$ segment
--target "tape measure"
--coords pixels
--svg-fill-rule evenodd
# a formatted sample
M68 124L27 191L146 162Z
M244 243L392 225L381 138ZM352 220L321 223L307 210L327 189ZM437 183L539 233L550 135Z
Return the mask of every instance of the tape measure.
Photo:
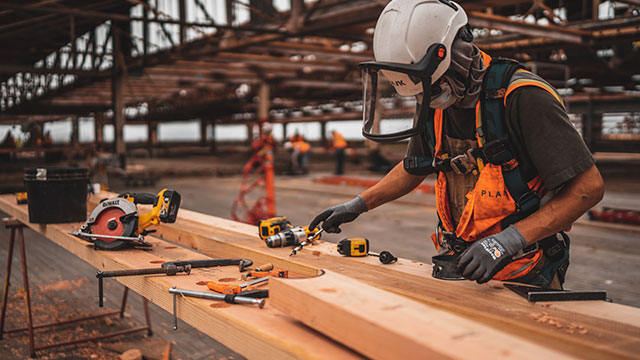
M358 257L367 256L369 251L369 240L365 238L347 238L342 240L338 243L337 248L339 253L345 256L354 257Z

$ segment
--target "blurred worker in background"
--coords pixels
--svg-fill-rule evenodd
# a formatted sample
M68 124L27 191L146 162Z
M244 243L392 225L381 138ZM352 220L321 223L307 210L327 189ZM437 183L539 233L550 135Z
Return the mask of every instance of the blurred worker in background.
M362 64L364 88L364 136L379 143L410 139L406 157L378 183L351 201L325 210L312 221L310 229L319 224L329 233L339 233L341 224L352 221L365 212L413 191L431 173L436 173L437 230L432 239L439 254L450 255L459 276L482 283L491 279L515 281L547 288L561 289L569 263L569 237L563 232L581 215L600 201L603 195L603 182L592 155L569 120L561 98L552 86L514 61L503 59L493 59L473 44L473 37L465 12L459 4L448 0L393 0L384 9L375 28L373 43L375 61ZM392 107L387 104L414 104L412 108ZM407 111L414 111L413 121L407 121Z
M335 152L335 174L340 175L344 174L345 151L347 147L347 143L345 139L342 134L335 130L331 131L332 137L333 148Z
M294 161L297 168L302 174L308 174L308 167L311 145L307 142L305 140L303 135L298 135L294 141L292 145L294 149L295 156Z

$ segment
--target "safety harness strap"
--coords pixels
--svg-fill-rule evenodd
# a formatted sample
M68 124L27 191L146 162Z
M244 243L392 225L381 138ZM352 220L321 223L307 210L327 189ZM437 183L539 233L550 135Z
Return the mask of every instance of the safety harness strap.
M484 160L501 167L505 184L516 205L516 211L502 222L503 227L516 222L536 211L539 207L539 196L531 190L522 176L519 165L511 148L506 127L505 106L505 100L512 76L517 70L522 69L522 65L509 59L494 59L488 69L484 79L483 92L480 99L482 116L482 129L486 142L485 146L492 146L498 149Z

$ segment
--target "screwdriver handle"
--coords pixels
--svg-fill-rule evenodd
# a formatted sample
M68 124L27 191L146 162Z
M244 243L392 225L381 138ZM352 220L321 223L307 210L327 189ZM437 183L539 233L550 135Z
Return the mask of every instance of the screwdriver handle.
M255 272L267 272L273 269L274 267L275 266L271 263L267 263L258 267L253 270Z

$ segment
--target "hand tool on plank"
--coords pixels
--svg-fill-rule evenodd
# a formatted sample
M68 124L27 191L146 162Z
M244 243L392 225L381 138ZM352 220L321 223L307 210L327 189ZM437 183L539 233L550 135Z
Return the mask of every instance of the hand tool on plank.
M308 234L307 236L307 240L306 240L301 243L295 248L292 251L289 256L293 256L297 254L297 252L303 249L303 247L311 243L315 240L319 238L324 229L320 228L320 229L315 232L316 233Z
M271 263L267 263L253 269L253 271L262 272L266 272L274 269L274 265Z
M244 295L240 294L239 295L233 294L219 294L180 289L175 288L177 287L173 287L168 290L173 296L173 302L174 330L178 329L177 320L177 314L176 310L177 306L177 295L213 300L218 301L223 301L230 304L237 304L258 305L261 310L265 306L265 301L263 297L268 297L268 290L263 290L252 292L248 292Z
M238 294L244 291L242 290L249 286L258 284L266 281L272 276L268 276L260 278L238 285L228 284L221 284L211 281L207 283L207 287L212 290L219 293L226 294Z
M242 274L242 278L243 280L247 280L250 278L260 278L272 276L273 277L284 278L288 278L288 272L289 271L285 270L275 269L277 270L263 271L258 271L252 270L244 274Z
M176 275L177 273L184 272L188 275L193 268L205 268L238 265L241 272L247 267L252 265L253 261L248 259L234 258L229 259L214 259L192 260L171 261L163 263L160 268L131 270L98 272L96 276L98 278L99 296L99 306L102 307L103 295L103 277L134 276L157 274L165 274L169 276Z
M28 197L27 192L20 192L16 193L16 201L18 205L27 204L28 202Z
M444 254L431 257L433 266L432 273L432 277L437 279L446 280L465 280L461 273L457 272L458 260L459 256L454 254Z
M147 193L123 193L113 199L103 199L93 211L78 231L70 232L70 234L92 243L95 249L108 250L118 250L128 246L139 247L152 247L145 239L144 236L156 230L147 230L148 226L156 225L161 222L166 223L175 223L181 200L179 193L169 189L164 189L157 194ZM142 214L138 212L137 204L146 204L154 206L148 213Z
M369 240L365 238L345 238L338 243L337 248L338 252L343 255L349 257L354 257L373 256L378 257L381 263L386 264L390 264L399 260L393 254L388 251L384 251L377 253L369 252Z
M282 216L280 217L275 217L267 219L261 220L258 225L259 233L260 238L264 241L269 237L277 234L285 230L293 228L292 224L287 220L286 216Z
M183 273L190 274L191 269L191 265L180 266L170 265L165 267L141 269L110 271L98 271L96 275L98 282L99 307L103 307L103 278L146 275L161 274L165 274L168 276L173 276L179 273Z
M544 302L567 301L587 301L591 300L610 301L607 297L606 291L602 290L578 291L545 289L537 287L512 284L504 284L504 286L531 302Z
M161 265L164 268L172 265L175 266L183 266L190 265L192 269L199 268L207 268L223 266L228 266L237 265L240 272L244 272L248 266L253 265L253 261L249 259L233 258L228 259L215 259L193 260L188 260L174 261L166 262Z

